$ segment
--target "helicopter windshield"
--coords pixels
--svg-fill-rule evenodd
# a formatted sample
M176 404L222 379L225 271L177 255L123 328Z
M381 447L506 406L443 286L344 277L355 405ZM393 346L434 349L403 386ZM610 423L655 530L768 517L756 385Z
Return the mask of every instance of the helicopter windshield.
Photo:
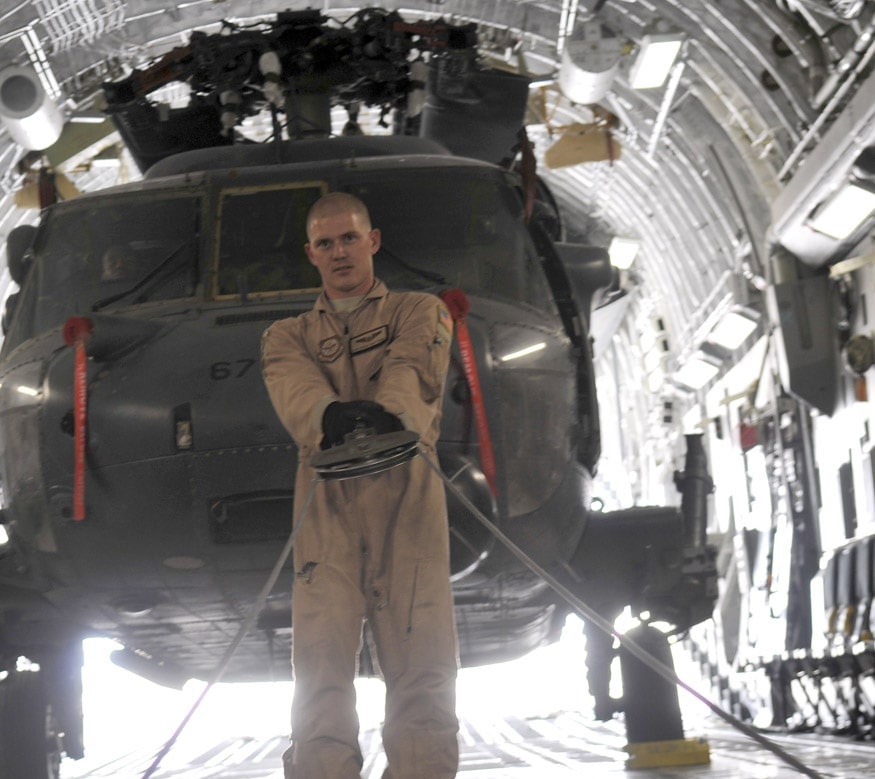
M315 290L320 286L319 274L307 259L304 247L307 240L305 227L306 215L310 205L326 190L321 184L298 184L223 190L220 201L218 261L212 284L215 297L261 295L292 290L296 291Z
M211 298L243 298L305 292L315 294L321 284L318 273L305 256L307 208L326 190L345 190L358 195L369 205L373 225L382 229L382 247L375 258L375 273L392 288L437 290L442 287L459 287L468 294L503 299L552 311L551 296L522 216L522 201L501 170L476 166L365 168L342 168L338 179L224 188L219 194L216 230L200 237L199 227L202 199L189 191L158 190L122 193L65 202L50 209L38 234L30 273L19 297L4 349L9 349L36 334L60 326L68 317L93 311L194 296L198 278L197 248L204 237L212 257L205 291Z
M349 191L361 197L369 206L373 225L382 229L382 248L375 258L375 272L393 289L423 289L455 285L470 294L499 297L544 308L549 305L549 293L521 216L522 206L513 191L496 171L487 168L427 168L357 171L349 181L332 182L331 188ZM303 184L225 190L222 194L220 238L214 289L215 297L275 294L284 291L315 291L320 285L319 275L307 259L303 247L306 240L304 220L309 205L329 186L309 181Z
M522 204L512 188L492 169L450 169L384 174L350 188L369 205L373 224L382 230L382 248L375 258L375 271L390 287L432 289L437 285L457 287L469 294L529 303L542 308L548 305L549 297L537 257L522 218Z
M119 305L187 297L194 294L196 279L196 240L200 199L189 195L169 195L165 192L158 197L141 194L69 201L51 209L46 216L33 251L33 264L18 303L14 326L7 339L17 342L62 324L70 316L87 314L99 302L119 300ZM125 295L147 276L150 283L138 286L135 300Z

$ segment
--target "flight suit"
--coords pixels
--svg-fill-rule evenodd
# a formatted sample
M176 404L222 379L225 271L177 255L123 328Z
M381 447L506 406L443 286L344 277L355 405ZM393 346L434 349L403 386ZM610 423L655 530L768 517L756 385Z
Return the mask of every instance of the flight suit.
M364 619L369 621L386 687L386 707L382 741L389 762L383 779L443 779L457 775L458 753L455 690L457 647L449 569L449 544L444 484L420 456L380 474L318 483L294 546L293 631L294 694L290 775L298 779L358 779L362 764L353 684ZM440 299L424 293L393 293L378 281L357 307L347 313L336 311L323 294L310 312L272 324L263 337L262 366L265 382L276 411L300 449L296 482L296 516L314 475L307 460L320 449L322 412L330 401L373 400L419 434L423 450L434 459L452 330L449 314Z

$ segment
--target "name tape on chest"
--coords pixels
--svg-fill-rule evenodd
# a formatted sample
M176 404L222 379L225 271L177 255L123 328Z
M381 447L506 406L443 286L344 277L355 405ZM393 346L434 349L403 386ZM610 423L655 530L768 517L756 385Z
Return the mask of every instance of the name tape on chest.
M362 353L386 343L389 338L389 330L388 325L383 325L360 334L349 337L349 355L354 355ZM345 350L345 339L338 335L333 335L319 342L317 357L321 363L333 363Z
M364 352L381 345L387 341L389 332L387 325L383 325L350 338L350 354L355 355Z

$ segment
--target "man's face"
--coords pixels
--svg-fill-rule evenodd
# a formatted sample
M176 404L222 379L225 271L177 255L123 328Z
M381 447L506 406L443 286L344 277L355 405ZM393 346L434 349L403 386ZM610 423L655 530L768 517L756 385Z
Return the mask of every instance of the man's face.
M374 282L373 257L380 245L380 231L371 228L358 213L343 211L312 219L308 229L309 242L304 246L311 263L319 270L326 295L330 298L339 298L363 295L369 291Z

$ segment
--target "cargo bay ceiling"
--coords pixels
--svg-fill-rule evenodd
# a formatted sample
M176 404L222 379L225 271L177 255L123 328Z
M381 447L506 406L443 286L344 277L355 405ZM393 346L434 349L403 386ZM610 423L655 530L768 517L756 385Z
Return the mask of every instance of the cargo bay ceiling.
M606 246L613 236L631 239L640 249L623 282L666 321L678 366L726 308L735 305L758 307L760 293L784 265L775 259L791 253L813 272L865 250L870 221L841 237L812 229L811 220L845 184L855 181L871 192L875 175L871 149L875 144L875 78L870 77L875 46L875 3L861 0L411 0L381 4L410 20L443 18L451 23L477 22L482 60L491 67L522 73L531 79L526 128L535 149L540 174L558 201L569 239ZM136 177L139 173L117 153L118 135L88 129L100 108L101 82L119 79L187 41L192 30L216 31L222 19L248 23L283 11L313 8L342 21L359 8L343 2L208 0L32 0L0 3L0 67L31 67L64 121L62 137L43 151L27 151L5 125L0 131L0 238L16 225L37 220L35 169L48 164L62 178L61 197ZM654 87L636 86L633 76L653 70L635 63L655 42L680 40L680 49L664 80ZM0 281L3 298L15 287L5 270Z

